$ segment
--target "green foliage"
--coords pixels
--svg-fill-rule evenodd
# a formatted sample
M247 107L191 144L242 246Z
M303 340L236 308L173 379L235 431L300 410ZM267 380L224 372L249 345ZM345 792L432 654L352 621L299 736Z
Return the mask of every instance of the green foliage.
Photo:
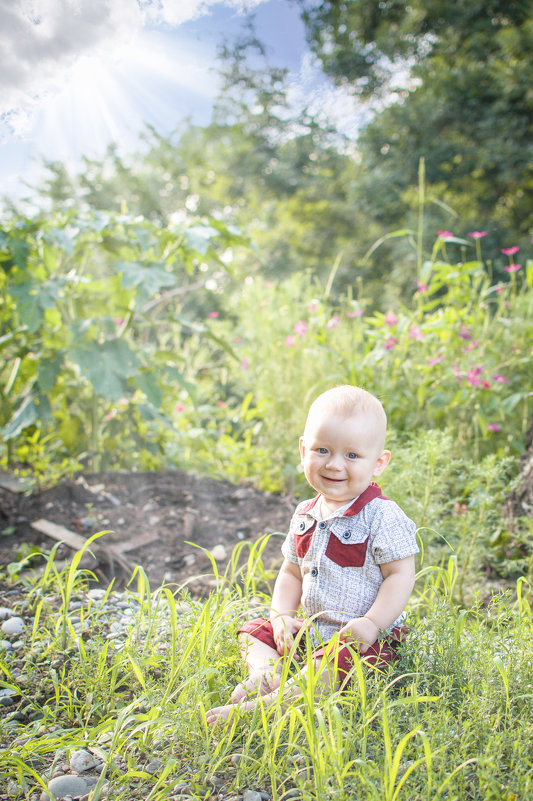
M83 574L75 567L61 573L48 561L48 572L33 584L26 608L36 619L17 669L9 659L0 658L1 684L19 693L18 718L8 711L0 720L0 756L4 777L13 781L28 799L35 788L44 789L57 764L76 748L90 749L102 762L103 770L94 798L106 782L106 795L118 798L171 798L187 785L190 796L200 799L217 790L233 796L252 788L266 791L277 801L294 789L305 801L319 801L326 797L373 799L432 798L513 799L530 797L532 786L530 645L532 633L531 591L522 578L511 591L458 607L451 582L442 583L438 567L419 574L410 610L410 635L402 648L402 661L383 674L367 672L356 655L351 687L316 702L308 690L290 704L259 705L253 713L237 712L226 726L212 730L205 725L205 709L225 701L241 670L235 633L241 621L255 615L256 580L263 572L260 543L243 564L240 544L223 578L216 573L217 588L206 600L193 600L184 589L151 588L140 569L125 592L86 593ZM145 769L153 759L161 764L154 774ZM65 618L68 638L64 649Z

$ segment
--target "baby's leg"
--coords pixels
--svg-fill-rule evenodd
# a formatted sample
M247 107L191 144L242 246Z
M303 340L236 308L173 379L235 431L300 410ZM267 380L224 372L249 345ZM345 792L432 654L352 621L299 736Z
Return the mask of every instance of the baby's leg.
M231 695L231 703L236 703L252 694L266 695L279 686L279 674L281 670L280 656L275 648L245 633L240 633L239 637L240 649L248 671L248 678L236 686Z

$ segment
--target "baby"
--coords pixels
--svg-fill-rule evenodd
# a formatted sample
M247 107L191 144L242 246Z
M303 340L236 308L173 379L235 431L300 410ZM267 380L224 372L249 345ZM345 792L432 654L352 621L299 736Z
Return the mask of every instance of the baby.
M340 688L349 681L353 656L347 644L358 649L365 662L379 669L398 657L396 650L407 631L402 625L406 605L414 586L417 547L415 525L394 502L382 496L380 488L372 479L379 476L389 463L391 452L385 449L386 416L382 405L371 393L346 384L324 392L311 405L299 447L305 478L318 495L298 505L282 548L284 559L275 583L269 619L259 618L246 623L237 633L249 676L232 692L230 704L209 710L206 717L209 723L227 719L238 704L241 710L252 710L260 701L267 704L275 701L279 693L282 660L289 657L298 659L298 648L292 648L296 636L309 638L313 649L313 659L319 679L317 693ZM301 686L292 678L285 682L283 693L289 699L298 696Z

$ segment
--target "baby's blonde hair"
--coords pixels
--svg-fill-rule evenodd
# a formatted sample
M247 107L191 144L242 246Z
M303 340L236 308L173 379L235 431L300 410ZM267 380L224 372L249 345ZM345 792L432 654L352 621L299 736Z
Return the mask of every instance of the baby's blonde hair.
M376 439L380 446L380 452L384 449L387 423L386 413L380 401L369 392L359 387L351 385L339 385L324 392L315 399L309 409L307 420L308 422L318 414L331 414L346 418L358 415L367 415L372 418L376 426Z

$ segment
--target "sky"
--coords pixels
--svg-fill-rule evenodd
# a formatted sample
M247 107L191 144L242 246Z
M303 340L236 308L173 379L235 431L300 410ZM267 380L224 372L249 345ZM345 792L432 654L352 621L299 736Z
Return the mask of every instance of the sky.
M15 198L31 194L26 185L35 185L43 174L43 160L64 162L72 172L82 167L82 156L97 158L114 142L122 154L133 153L139 146L139 136L148 124L167 136L187 117L199 124L207 124L219 85L216 69L216 51L222 39L238 36L249 15L253 13L258 37L266 46L270 63L288 68L293 101L329 112L346 132L356 132L360 114L347 94L330 86L320 75L319 68L307 48L297 5L287 0L0 0L0 195Z

